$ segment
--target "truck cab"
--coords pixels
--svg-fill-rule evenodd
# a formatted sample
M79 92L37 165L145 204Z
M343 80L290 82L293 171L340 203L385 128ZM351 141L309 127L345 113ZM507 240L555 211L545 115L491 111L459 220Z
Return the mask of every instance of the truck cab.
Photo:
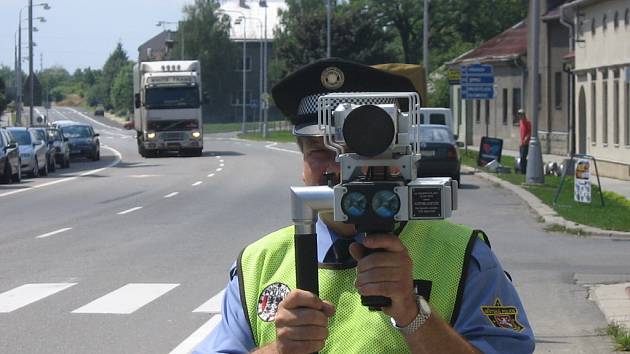
M137 132L138 152L144 157L149 157L157 155L161 152L176 151L183 155L201 156L203 149L203 130L201 107L201 80L200 65L198 61L158 61L138 63L134 67L134 126Z

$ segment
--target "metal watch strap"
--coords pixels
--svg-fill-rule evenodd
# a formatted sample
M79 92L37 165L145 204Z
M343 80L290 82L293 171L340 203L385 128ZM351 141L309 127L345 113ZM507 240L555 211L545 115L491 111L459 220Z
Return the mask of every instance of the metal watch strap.
M391 322L394 327L400 331L405 335L410 335L414 333L418 329L428 320L431 314L430 306L426 312L425 307L422 303L424 301L427 307L428 305L422 296L418 295L416 297L416 304L418 308L418 313L414 320L406 326L402 327L398 326L393 318L391 318Z

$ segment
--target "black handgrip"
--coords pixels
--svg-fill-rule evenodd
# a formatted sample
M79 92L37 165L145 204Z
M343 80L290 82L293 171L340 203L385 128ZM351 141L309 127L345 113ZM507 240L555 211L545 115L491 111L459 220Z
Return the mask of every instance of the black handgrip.
M315 233L311 234L294 234L295 261L296 267L296 285L298 289L304 290L319 295L318 272L317 249L317 237ZM318 354L316 352L311 354Z
M319 295L318 272L317 249L317 243L316 234L311 234L301 235L295 234L294 236L296 275L296 285L298 289L304 290Z
M361 296L361 303L363 306L367 306L370 311L382 311L383 308L391 306L392 303L391 298L383 296ZM381 249L373 249L365 248L365 256L377 252L381 252L385 250Z

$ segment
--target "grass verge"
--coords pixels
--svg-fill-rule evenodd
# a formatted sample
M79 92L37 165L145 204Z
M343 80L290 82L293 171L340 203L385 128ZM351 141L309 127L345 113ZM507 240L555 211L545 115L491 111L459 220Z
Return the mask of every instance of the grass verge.
M607 328L607 334L613 337L615 341L616 345L616 351L630 351L630 331L627 329L617 324L609 324Z
M238 137L242 139L246 139L258 141L271 141L285 143L295 142L296 138L291 132L287 131L270 131L266 138L263 138L262 134L256 133L239 134Z
M551 207L563 218L580 224L592 226L608 230L625 231L630 231L630 218L626 217L630 214L630 200L612 192L603 192L604 206L602 207L600 201L600 191L597 185L592 185L592 204L585 204L574 201L574 177L565 178L564 184L555 207L553 207L554 196L560 184L561 177L555 176L544 176L544 185L529 185L525 183L525 175L512 173L510 174L495 174L500 178L513 184L523 187L536 196L547 205ZM477 168L477 152L473 151L462 152L462 164ZM501 162L504 166L515 167L515 158L507 156L502 158ZM578 229L574 234L582 234Z

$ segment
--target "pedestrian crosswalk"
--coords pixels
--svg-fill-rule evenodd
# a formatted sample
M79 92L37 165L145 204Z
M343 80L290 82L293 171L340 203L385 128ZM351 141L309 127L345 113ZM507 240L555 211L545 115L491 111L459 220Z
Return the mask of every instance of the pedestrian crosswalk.
M170 292L181 285L176 283L129 283L102 295L77 308L67 310L72 314L114 314L119 315L132 314ZM54 297L74 287L81 287L76 283L31 283L22 285L0 293L0 315L10 313L46 299ZM225 292L221 291L198 306L191 306L191 311L197 313L219 314L221 310L221 301Z

